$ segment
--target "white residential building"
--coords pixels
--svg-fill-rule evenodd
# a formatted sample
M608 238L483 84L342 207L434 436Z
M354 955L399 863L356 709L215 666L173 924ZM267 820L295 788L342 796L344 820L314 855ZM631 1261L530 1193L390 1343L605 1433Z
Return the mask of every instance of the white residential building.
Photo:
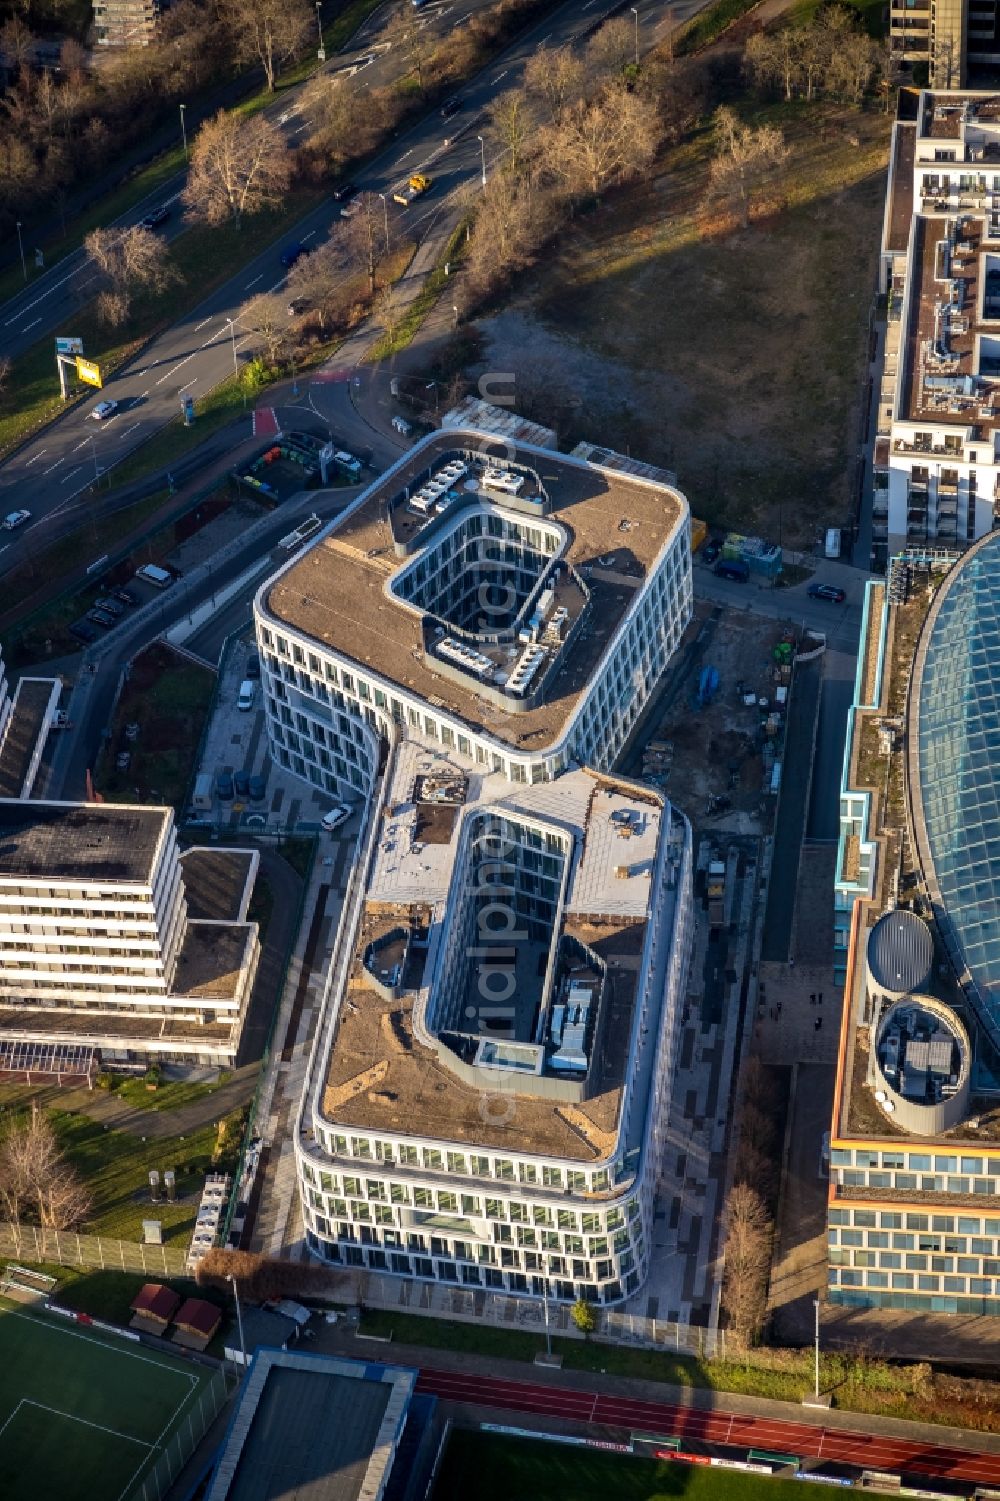
M881 256L881 284L890 301L876 447L874 537L880 561L906 547L963 549L993 528L1000 489L1000 94L922 91L915 122L899 122L894 129Z
M656 472L622 472L465 429L426 438L364 494L320 540L261 589L255 607L269 730L276 759L322 788L367 802L358 853L294 1139L309 1249L332 1262L460 1285L610 1303L632 1295L647 1275L654 1185L663 1143L690 950L691 840L688 822L659 795L608 773L691 618L689 515L685 499Z

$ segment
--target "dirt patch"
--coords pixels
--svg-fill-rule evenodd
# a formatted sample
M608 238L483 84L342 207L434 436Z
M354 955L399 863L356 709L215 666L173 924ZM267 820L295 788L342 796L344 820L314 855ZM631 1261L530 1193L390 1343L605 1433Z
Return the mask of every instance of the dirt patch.
M117 705L109 737L99 759L95 775L95 786L109 801L180 804L185 795L215 683L215 674L164 644L156 642L133 659ZM129 726L137 727L130 737Z
M857 414L867 357L867 329L882 215L889 122L881 115L860 115L830 106L792 106L755 111L780 125L791 151L779 190L787 206L738 233L707 236L699 215L711 150L708 131L665 152L648 180L609 199L604 208L573 225L514 305L480 325L487 342L487 369L514 371L517 408L554 424L567 439L585 437L674 469L697 514L717 523L778 535L786 545L809 545L827 524L844 523L848 515Z

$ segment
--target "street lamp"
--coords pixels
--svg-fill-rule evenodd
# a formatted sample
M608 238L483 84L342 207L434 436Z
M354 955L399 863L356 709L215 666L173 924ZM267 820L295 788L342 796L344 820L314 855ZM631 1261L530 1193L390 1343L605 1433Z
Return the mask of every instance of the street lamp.
M317 56L320 62L325 62L326 55L323 37L322 19L321 12L321 0L316 0L316 12L319 41Z
M182 101L179 106L182 135L185 159L188 160L188 146L186 134L185 112L186 106Z
M235 338L235 320L228 317L227 322L230 328L232 341L232 348L234 367L234 372L237 377L239 376L239 371Z
M543 1299L545 1330L547 1353L548 1358L551 1360L552 1354L552 1349L549 1310L549 1288L548 1279L545 1278L543 1284Z
M638 68L640 58L639 47L639 15L637 7L633 6L630 8L635 18L635 63Z
M240 1343L244 1370L247 1365L247 1356L237 1282L234 1274L228 1273L225 1278L233 1287Z
M386 254L388 256L390 252L390 241L388 215L387 202L388 202L386 194L380 192L376 194L383 201Z
M98 459L96 445L96 439L92 434L87 441L91 442L94 461L95 475L95 486L99 486L100 472L98 464Z
M819 1299L814 1299L815 1321L815 1397L818 1401L820 1395L820 1303Z
M482 160L481 177L482 188L485 190L487 183L485 149L485 143L483 135L478 135L477 138L481 146L481 156Z
M16 226L23 274L25 282L27 281L27 271L23 245L21 221L17 221Z

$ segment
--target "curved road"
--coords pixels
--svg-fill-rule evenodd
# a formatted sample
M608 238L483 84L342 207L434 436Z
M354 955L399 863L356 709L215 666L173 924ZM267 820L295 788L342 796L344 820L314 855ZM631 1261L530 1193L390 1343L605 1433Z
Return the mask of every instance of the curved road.
M623 1429L650 1432L724 1446L758 1448L862 1468L889 1471L911 1477L944 1478L986 1485L1000 1484L1000 1456L864 1432L734 1413L727 1413L559 1387L469 1375L441 1369L420 1368L416 1390L447 1401Z

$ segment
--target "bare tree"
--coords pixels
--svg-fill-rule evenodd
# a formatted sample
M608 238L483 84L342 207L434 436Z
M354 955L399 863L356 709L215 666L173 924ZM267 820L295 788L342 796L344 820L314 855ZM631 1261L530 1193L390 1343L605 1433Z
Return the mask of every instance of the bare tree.
M649 101L621 86L606 89L601 98L577 104L566 111L559 123L544 133L539 142L546 171L573 192L586 191L596 195L612 183L632 176L653 157L659 137L658 112Z
M862 31L854 31L843 38L839 46L832 52L826 71L825 83L829 92L854 105L859 106L875 75L879 61L879 45Z
M536 106L545 122L552 124L557 122L569 106L579 101L584 95L587 76L582 60L567 48L537 51L530 56L524 69L524 88L529 98Z
M553 194L540 191L528 175L518 178L506 173L496 173L489 179L486 189L478 195L475 225L466 260L466 281L474 297L486 293L517 271L531 263L539 247L551 231L556 215Z
M636 62L636 35L634 23L624 17L617 17L606 22L596 30L587 46L585 54L585 70L591 82L620 78L628 67Z
M13 1126L7 1133L0 1151L0 1197L9 1216L23 1217L29 1206L33 1208L41 1228L66 1229L79 1223L89 1210L91 1197L76 1172L67 1163L60 1150L53 1126L34 1104L30 1116Z
M527 99L522 90L510 90L495 100L490 109L491 132L504 153L503 165L515 173L520 170L524 153L533 134Z
M397 283L387 283L376 295L373 302L373 313L376 320L382 327L386 336L391 343L394 339L403 317L405 306Z
M759 1193L747 1184L736 1184L728 1195L725 1208L725 1262L722 1292L722 1304L728 1316L731 1329L737 1340L749 1346L759 1334L765 1317L773 1230L770 1218Z
M778 32L761 31L752 36L746 44L745 63L756 84L763 87L780 86L786 100L791 100L804 78L803 62L805 29L785 25Z
M781 131L769 125L754 127L744 125L730 106L720 106L715 113L717 148L710 170L710 197L724 201L738 216L742 227L747 227L754 202L788 155Z
M8 65L12 65L19 69L31 59L35 38L30 28L20 16L12 15L0 28L0 51Z
M241 325L255 336L261 353L267 364L272 367L278 366L288 353L290 341L287 311L285 301L270 293L261 293L245 305L240 316Z
M436 45L425 18L416 13L408 0L403 0L382 29L382 35L396 53L402 55L406 62L409 72L415 75L421 99L426 98L428 67L434 53Z
M268 90L273 92L280 67L301 50L314 23L312 8L302 0L222 0L221 12L231 35L236 57L248 62L258 61L263 68Z
M353 212L338 240L348 260L363 267L368 280L369 295L373 296L376 289L376 270L389 246L386 231L387 217L385 204L378 193L366 192L358 196L352 204Z
M167 248L163 240L152 231L137 225L124 230L110 229L96 229L86 236L83 246L99 272L98 312L102 321L112 326L118 326L128 319L133 293L140 288L161 289L176 275L169 263Z
M231 112L222 111L203 125L192 147L190 172L183 197L186 207L195 218L213 225L234 219L240 225L243 219L279 203L291 177L291 155L280 130L261 113L246 119Z

